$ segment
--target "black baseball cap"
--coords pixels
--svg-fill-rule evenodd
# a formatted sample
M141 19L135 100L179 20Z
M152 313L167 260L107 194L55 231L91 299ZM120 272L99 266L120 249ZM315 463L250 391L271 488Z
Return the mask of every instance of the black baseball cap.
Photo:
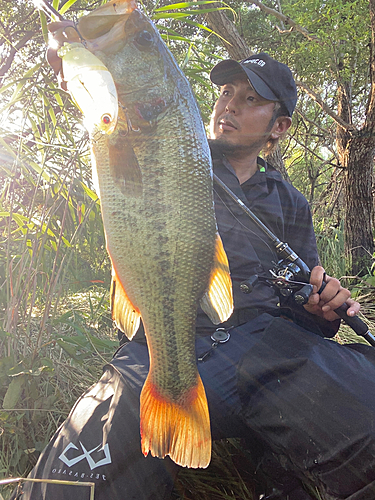
M213 83L219 85L223 85L229 82L236 75L245 73L256 92L261 96L266 99L280 102L285 109L287 115L291 117L297 102L297 91L295 82L290 69L286 65L275 60L265 53L261 53L249 57L239 62L230 59L222 61L215 66L211 71L210 78Z

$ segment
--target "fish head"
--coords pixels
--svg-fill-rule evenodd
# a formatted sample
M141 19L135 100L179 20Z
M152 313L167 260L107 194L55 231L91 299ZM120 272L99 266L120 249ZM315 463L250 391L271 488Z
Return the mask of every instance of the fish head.
M174 101L178 84L187 85L185 78L162 40L158 31L154 25L140 10L133 8L133 3L128 1L128 9L126 13L113 14L113 4L111 2L80 19L78 26L78 30L86 41L86 47L102 61L111 73L117 89L119 104L134 128L144 128L158 120L167 110ZM108 14L107 22L99 21L99 14L104 12L107 6Z
M106 40L110 31L112 43L116 43L116 37L122 30L123 25L129 15L135 8L134 0L113 0L107 4L97 9L88 15L83 17L76 26L72 21L66 20L49 24L48 28L50 33L47 59L59 78L61 87L70 93L73 100L84 116L84 124L92 137L98 134L112 134L117 126L118 110L118 99L116 87L111 74L103 62L95 55L91 42L90 49L86 48L90 40Z

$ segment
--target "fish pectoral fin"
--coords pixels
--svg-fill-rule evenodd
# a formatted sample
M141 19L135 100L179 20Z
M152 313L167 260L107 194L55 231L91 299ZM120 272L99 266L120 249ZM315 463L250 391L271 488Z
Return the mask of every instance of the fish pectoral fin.
M146 457L150 451L153 457L164 458L167 454L177 464L184 467L199 468L206 468L209 464L211 457L211 435L208 406L204 388L199 374L197 374L197 385L188 390L184 397L176 401L163 397L157 386L152 383L149 375L142 390L141 397L140 422L143 453Z
M214 264L211 274L209 286L208 290L201 299L200 304L203 310L214 324L218 324L227 320L233 312L233 304L232 283L230 275L228 260L219 234L217 234Z
M117 327L126 335L129 340L131 340L139 328L141 315L138 309L133 306L114 270L113 269L111 288L110 294L111 302L112 319L114 320Z
M109 155L109 162L110 172L116 183L120 188L122 193L132 197L138 197L142 195L143 190L142 173L136 156L133 147L119 135L117 134L116 139L110 140Z

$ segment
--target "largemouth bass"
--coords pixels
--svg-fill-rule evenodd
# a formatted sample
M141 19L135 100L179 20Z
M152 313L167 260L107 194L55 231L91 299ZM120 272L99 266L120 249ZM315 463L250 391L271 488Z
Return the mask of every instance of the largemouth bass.
M117 326L131 339L137 331L141 318L144 325L150 357L150 369L141 394L140 421L142 453L164 458L168 454L178 465L192 467L207 467L211 456L211 438L208 407L204 388L197 369L195 349L195 321L199 303L215 324L227 320L233 309L232 293L227 258L217 231L213 204L211 158L199 110L189 84L151 21L137 9L131 1L115 0L82 17L78 24L78 33L84 40L82 47L69 47L70 39L66 25L54 24L55 38L60 40L63 73L81 82L82 88L87 90L89 82L84 75L90 74L90 58L83 55L86 49L102 62L101 71L109 71L116 86L118 102L116 123L107 128L98 122L98 117L86 121L92 142L92 160L97 179L108 250L113 267L111 296L112 314ZM84 113L90 116L89 104L81 101L79 91L74 97ZM73 63L70 49L79 49L81 55ZM100 107L99 115L106 117L106 111ZM89 91L95 105L97 98ZM75 34L71 42L78 43Z

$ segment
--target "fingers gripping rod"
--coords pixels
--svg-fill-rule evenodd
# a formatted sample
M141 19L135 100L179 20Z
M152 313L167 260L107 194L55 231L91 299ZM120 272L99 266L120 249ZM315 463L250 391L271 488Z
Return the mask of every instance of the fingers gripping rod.
M310 275L310 270L300 257L291 249L287 243L281 241L277 237L237 196L216 174L213 174L213 178L215 183L222 188L225 192L243 211L264 233L269 239L273 245L279 257L289 262L297 265L301 270L303 276L308 284ZM375 346L375 338L369 330L367 325L357 316L351 317L347 315L348 304L344 303L339 308L335 309L336 314L341 318L354 330L356 334L363 337L373 346ZM324 281L321 288L318 293L321 293L325 286Z

